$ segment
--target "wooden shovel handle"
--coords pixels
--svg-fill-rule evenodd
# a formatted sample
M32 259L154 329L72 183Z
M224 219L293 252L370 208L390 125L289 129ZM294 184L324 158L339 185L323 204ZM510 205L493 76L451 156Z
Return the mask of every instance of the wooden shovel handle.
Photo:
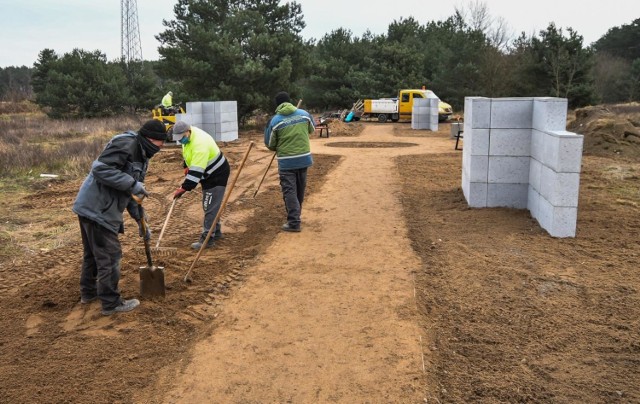
M132 194L132 198L138 203L138 210L140 217L140 223L145 250L147 261L149 268L153 268L151 253L150 248L149 241L146 237L147 229L147 224L144 215L142 204L143 199L136 196Z

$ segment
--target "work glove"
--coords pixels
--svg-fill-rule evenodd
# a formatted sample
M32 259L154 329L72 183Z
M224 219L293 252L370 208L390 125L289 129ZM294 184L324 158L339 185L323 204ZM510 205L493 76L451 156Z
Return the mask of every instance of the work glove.
M148 193L144 186L145 185L141 182L137 181L134 185L131 192L138 197L142 199L143 198L148 195Z
M174 199L180 198L185 192L187 192L184 188L180 187L174 193Z
M140 237L144 237L144 240L150 240L151 238L151 231L149 227L147 222L145 220L146 228L146 233L145 231L143 235L143 230L142 221L146 219L142 218L142 219L137 221L138 224L139 234Z

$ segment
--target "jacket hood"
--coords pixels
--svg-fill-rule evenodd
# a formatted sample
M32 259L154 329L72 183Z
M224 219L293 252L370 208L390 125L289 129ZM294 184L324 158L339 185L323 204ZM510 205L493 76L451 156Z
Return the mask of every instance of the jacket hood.
M290 103L286 102L279 105L276 110L276 113L282 115L290 115L295 112L298 109L293 105Z

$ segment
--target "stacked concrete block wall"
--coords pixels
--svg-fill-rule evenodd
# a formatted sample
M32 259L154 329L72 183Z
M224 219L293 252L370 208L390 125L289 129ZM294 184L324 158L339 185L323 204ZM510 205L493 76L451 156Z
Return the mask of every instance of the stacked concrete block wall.
M462 189L468 204L473 207L508 207L529 210L543 228L555 237L575 237L579 183L583 136L565 131L567 104L566 99L554 98L507 98L493 99L481 97L466 97L465 102Z
M411 123L412 129L425 129L433 131L438 131L438 107L439 99L435 98L418 98L414 100L412 110L412 118Z
M186 114L177 114L176 121L185 121L192 125L199 127L208 133L217 141L230 141L238 139L237 101L217 101L215 102L187 102L186 107Z

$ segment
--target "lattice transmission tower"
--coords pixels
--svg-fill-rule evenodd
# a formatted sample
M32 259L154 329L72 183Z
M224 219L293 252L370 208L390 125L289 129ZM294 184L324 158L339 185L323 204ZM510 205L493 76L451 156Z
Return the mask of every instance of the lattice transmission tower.
M127 63L134 61L142 61L142 51L140 39L140 34L138 21L137 0L121 0L121 57L124 62Z

